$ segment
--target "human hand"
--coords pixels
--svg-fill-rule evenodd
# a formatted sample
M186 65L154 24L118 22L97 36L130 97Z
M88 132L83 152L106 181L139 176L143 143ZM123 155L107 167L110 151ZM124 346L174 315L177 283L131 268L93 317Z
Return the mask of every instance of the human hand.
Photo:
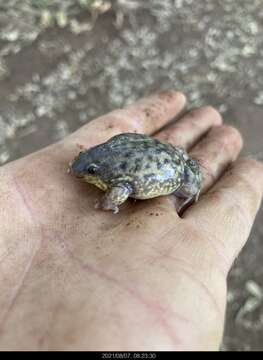
M117 350L199 350L218 349L222 337L226 298L226 277L232 263L247 239L262 197L263 187L263 166L254 160L240 159L225 172L226 167L236 160L243 144L237 129L223 125L219 114L209 107L197 109L187 114L179 121L162 131L158 131L184 107L185 99L182 94L170 91L158 94L128 107L124 110L116 110L89 123L63 141L0 168L1 205L0 254L0 349L38 350L42 349ZM80 143L88 147L104 141L117 133L134 131L149 134L158 132L157 137L179 146L191 148L190 154L201 162L204 179L201 198L180 217L176 214L173 195L138 202L126 201L118 215L94 209L94 201L103 194L93 186L78 181L66 173L68 163L78 152L75 144Z

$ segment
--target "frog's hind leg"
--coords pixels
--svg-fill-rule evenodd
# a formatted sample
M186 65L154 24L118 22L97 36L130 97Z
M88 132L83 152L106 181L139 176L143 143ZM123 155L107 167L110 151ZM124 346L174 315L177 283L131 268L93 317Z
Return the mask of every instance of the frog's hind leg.
M119 184L109 189L103 197L101 201L97 202L95 206L96 208L100 208L103 210L112 210L114 214L118 213L119 209L119 207L118 206L125 202L132 192L132 187L127 184Z
M177 197L178 201L176 203L176 209L179 215L180 215L190 206L194 203L196 202L195 197L191 196L192 197L183 198Z
M176 207L179 214L185 211L187 207L198 201L200 193L202 180L202 174L199 166L196 161L192 159L188 159L185 164L184 172L184 176L181 184L179 188L173 193L176 197L180 199L179 203Z
M182 190L177 190L172 194L176 197L176 201L177 200L175 205L176 207L176 209L179 215L183 213L188 207L192 205L196 202L198 201L200 194L200 190L194 195L187 194L181 191Z

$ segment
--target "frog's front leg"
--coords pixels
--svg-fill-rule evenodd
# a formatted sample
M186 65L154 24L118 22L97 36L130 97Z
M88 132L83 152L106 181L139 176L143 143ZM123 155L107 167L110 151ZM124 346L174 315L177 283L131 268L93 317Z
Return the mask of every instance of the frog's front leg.
M114 214L118 213L119 210L118 206L125 202L132 192L133 191L131 187L127 184L117 184L119 185L115 185L109 189L107 191L100 202L96 204L96 208L100 208L103 210L111 210L115 213Z

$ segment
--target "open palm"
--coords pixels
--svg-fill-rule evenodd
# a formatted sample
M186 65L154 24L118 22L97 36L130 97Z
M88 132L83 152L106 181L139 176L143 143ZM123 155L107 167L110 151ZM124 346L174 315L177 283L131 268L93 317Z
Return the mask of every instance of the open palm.
M124 109L114 111L91 122L61 142L0 168L0 216L0 349L167 350L218 349L223 329L226 294L226 277L231 265L247 238L260 203L263 189L263 166L254 160L241 159L234 163L241 149L242 141L239 132L231 127L222 125L222 121L218 113L210 107L200 108L186 114L181 120L157 132L184 108L185 99L182 94L171 91L167 91L143 100ZM175 200L172 195L145 201L126 201L117 215L94 209L94 202L103 194L96 187L78 181L66 173L67 165L78 152L77 143L89 147L104 141L121 132L134 132L152 134L173 144L191 149L190 154L201 162L204 181L200 200L179 217L175 209Z

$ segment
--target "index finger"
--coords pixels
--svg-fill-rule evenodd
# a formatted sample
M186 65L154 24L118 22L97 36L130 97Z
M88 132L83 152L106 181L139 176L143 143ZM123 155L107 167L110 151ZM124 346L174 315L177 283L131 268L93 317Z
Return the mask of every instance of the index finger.
M150 135L164 126L182 110L186 102L185 97L182 93L171 90L167 91L163 91L157 94L145 98L137 102L122 109L115 110L92 121L69 136L67 140L75 142L80 142L85 146L89 147L105 141L111 137L120 133L127 132L135 132Z

